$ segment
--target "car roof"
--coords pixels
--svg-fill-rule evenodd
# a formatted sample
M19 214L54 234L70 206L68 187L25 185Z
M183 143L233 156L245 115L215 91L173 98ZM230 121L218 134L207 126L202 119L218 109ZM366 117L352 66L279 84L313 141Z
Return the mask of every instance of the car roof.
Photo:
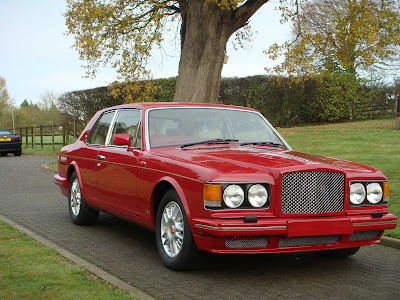
M228 105L218 104L196 103L174 102L146 102L144 103L134 103L121 105L110 107L104 110L112 109L125 108L139 108L145 110L156 108L215 108L236 109L241 109L243 110L256 111L253 109L245 107Z

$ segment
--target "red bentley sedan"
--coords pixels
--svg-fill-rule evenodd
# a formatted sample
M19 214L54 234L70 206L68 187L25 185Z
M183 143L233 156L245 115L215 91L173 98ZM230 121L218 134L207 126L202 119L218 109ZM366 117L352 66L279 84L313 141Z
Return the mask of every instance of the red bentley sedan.
M260 113L248 108L219 105L177 103L145 103L124 105L101 110L93 118L75 143L64 147L58 155L59 173L53 177L68 200L69 212L73 223L78 225L95 224L100 210L121 217L156 231L157 246L162 261L168 268L180 270L190 267L200 252L248 254L314 251L333 256L348 256L356 253L359 247L379 243L384 230L397 227L397 217L388 213L389 183L383 173L371 167L338 159L294 152L280 135Z

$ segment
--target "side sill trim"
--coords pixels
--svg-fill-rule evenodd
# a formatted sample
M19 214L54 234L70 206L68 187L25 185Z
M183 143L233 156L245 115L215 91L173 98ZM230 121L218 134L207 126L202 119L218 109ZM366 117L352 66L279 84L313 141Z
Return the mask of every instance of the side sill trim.
M261 230L280 229L285 229L288 227L286 226L274 226L256 227L220 227L212 226L201 224L196 223L195 226L196 227L209 229L218 230Z

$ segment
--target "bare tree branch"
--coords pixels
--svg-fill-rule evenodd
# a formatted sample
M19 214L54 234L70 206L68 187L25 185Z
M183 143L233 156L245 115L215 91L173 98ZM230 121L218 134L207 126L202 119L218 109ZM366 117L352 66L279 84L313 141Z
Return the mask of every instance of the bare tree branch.
M240 28L246 25L251 16L253 16L258 9L263 5L268 2L270 1L268 0L249 0L232 12L231 16L232 22L231 31L232 33L239 29Z

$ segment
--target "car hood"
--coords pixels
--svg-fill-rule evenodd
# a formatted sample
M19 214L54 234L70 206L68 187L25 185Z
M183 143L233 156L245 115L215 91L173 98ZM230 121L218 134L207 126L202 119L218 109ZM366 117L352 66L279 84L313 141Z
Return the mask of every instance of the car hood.
M254 146L222 146L209 146L167 149L162 151L165 155L172 156L178 160L185 161L186 163L200 165L214 170L220 173L258 173L262 172L277 173L291 172L301 170L330 170L346 172L371 173L376 172L376 169L360 164L339 159L308 154L277 148Z

